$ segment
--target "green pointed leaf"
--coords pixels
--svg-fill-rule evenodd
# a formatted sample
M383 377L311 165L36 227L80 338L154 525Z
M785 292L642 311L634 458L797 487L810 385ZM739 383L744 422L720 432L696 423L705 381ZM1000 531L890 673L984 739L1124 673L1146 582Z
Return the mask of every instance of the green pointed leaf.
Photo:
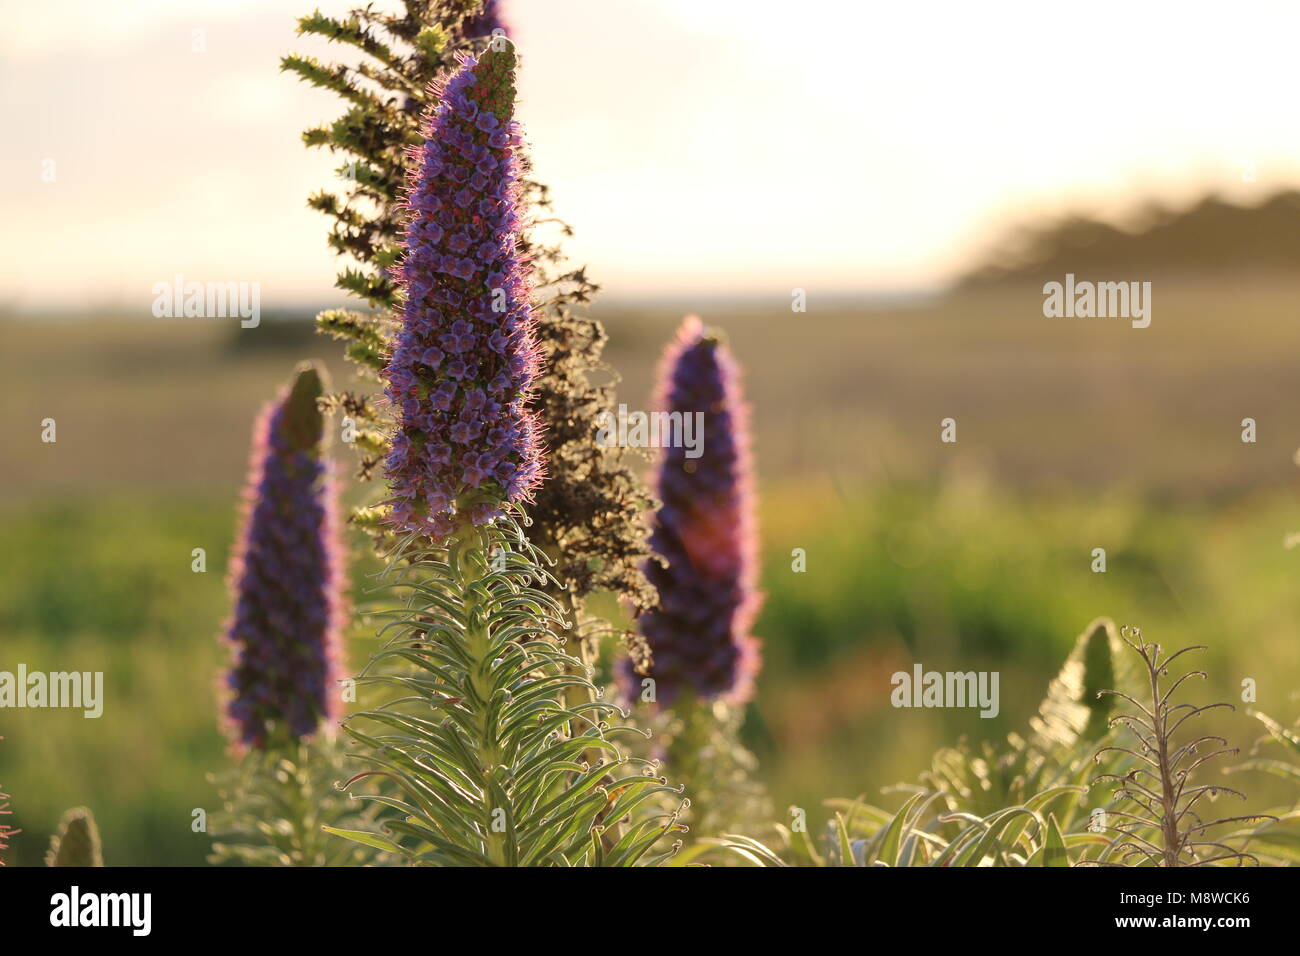
M370 847L391 852L403 852L401 847L394 843L368 831L348 830L322 825L321 830Z
M1057 677L1053 679L1036 718L1031 719L1032 743L1037 750L1046 753L1058 748L1072 748L1084 741L1098 741L1108 733L1107 723L1116 704L1112 695L1098 695L1101 690L1135 690L1136 668L1112 621L1106 618L1097 618L1080 635Z
M1047 821L1046 837L1044 842L1041 865L1045 867L1068 867L1070 863L1067 848L1054 816L1049 814Z

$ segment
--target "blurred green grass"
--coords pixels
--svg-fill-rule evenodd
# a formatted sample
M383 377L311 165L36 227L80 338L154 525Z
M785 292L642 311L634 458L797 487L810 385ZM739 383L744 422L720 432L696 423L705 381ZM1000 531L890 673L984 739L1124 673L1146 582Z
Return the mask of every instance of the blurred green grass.
M1011 496L970 475L935 487L861 488L844 495L805 484L767 489L764 504L764 583L769 599L758 629L765 638L765 665L750 723L751 737L769 776L777 806L818 807L827 794L877 795L880 787L916 777L937 745L954 743L959 735L998 741L1009 731L1023 731L1077 635L1098 615L1141 626L1147 638L1169 647L1206 643L1209 650L1194 663L1210 673L1206 686L1194 681L1186 690L1191 701L1234 701L1238 710L1208 722L1235 746L1247 747L1262 734L1239 698L1244 677L1258 682L1258 709L1292 720L1300 713L1300 662L1295 635L1300 605L1296 584L1300 553L1285 551L1282 530L1300 526L1296 500L1289 492L1264 493L1215 507L1184 504L1152 508L1137 497L1102 494ZM968 710L896 710L889 705L889 674L910 668L914 660L933 670L988 670L1000 672L1001 710L996 719L981 719ZM1263 780L1251 781L1252 806L1263 807L1285 791ZM807 526L800 516L808 499L823 501L828 520ZM789 553L795 546L808 549L808 573L791 572ZM1089 568L1094 547L1106 547L1107 572L1095 573Z
M4 634L3 669L72 670L104 672L103 716L91 720L72 710L5 710L0 782L24 795L14 820L25 831L15 839L15 863L37 864L62 809L84 803L99 817L109 864L202 863L204 836L190 833L190 810L213 805L203 776L222 755L211 702L222 653L215 635L225 612L223 569L229 546L231 503L209 498L147 498L116 494L4 508L5 533L0 544L0 627ZM207 547L208 572L192 572L190 553L193 547Z
M1210 687L1193 687L1194 700L1236 699L1243 677L1259 681L1259 708L1289 721L1300 712L1299 553L1283 549L1284 535L1300 529L1293 450L1300 444L1300 410L1287 391L1300 340L1294 284L1269 288L1189 285L1158 293L1150 330L1045 321L1036 298L1003 291L914 307L817 309L801 316L756 307L702 315L724 327L747 370L761 483L764 667L746 730L779 811L796 804L816 818L823 798L869 793L923 770L933 749L963 734L992 739L1023 727L1078 632L1098 614L1138 625L1163 644L1207 643ZM106 705L98 721L70 711L0 711L0 786L11 794L18 835L9 861L36 864L62 811L83 803L97 813L109 864L195 864L203 861L208 839L190 831L191 812L215 804L204 776L226 760L214 713L214 688L225 653L217 638L227 611L224 578L252 417L301 357L319 356L333 367L338 385L353 386L332 345L299 328L262 347L232 348L232 330L200 322L0 322L0 402L0 669L104 670ZM966 711L895 710L889 706L890 674L915 660L934 670L998 670L1002 712L990 721ZM634 407L645 401L658 351L681 317L674 309L606 310L612 340L608 358L624 375L619 397ZM1258 737L1256 725L1241 711L1215 720L1236 745ZM1239 442L1239 420L1250 414L1261 425L1258 445ZM958 417L959 443L938 442L939 418ZM59 420L58 444L39 443L40 419ZM1105 575L1088 568L1095 547L1108 551ZM207 549L207 573L189 569L194 547ZM807 551L807 572L791 570L793 548ZM364 660L369 638L353 641L352 662Z
M769 484L763 495L765 609L759 622L766 663L746 731L779 808L802 806L816 819L822 798L869 793L923 770L931 750L963 733L992 740L1024 725L1076 635L1098 613L1143 626L1148 636L1167 644L1208 642L1211 688L1193 687L1197 700L1234 699L1243 676L1259 681L1259 708L1289 718L1297 708L1295 622L1300 616L1295 574L1300 555L1283 551L1281 528L1300 527L1296 504L1288 495L1266 495L1223 511L1185 507L1147 511L1132 499L1006 499L973 478L932 487L838 489L802 482ZM115 864L201 864L207 839L190 831L191 811L214 806L205 775L226 760L215 717L214 688L225 653L216 639L227 610L222 578L235 516L231 501L212 496L165 496L149 501L114 495L4 509L0 565L0 612L5 668L103 670L106 684L104 716L94 721L72 711L6 710L0 749L0 781L13 796L17 836L11 862L35 863L62 810L83 803L93 808L104 831L105 858ZM967 711L895 710L889 706L889 675L917 660L930 669L995 670L1001 673L1001 713L984 721ZM1259 731L1242 712L1217 722L1235 743L1250 743ZM1090 549L1105 544L1109 558L1105 575L1089 571ZM208 572L190 571L190 549L208 548ZM808 571L792 572L789 552L806 549ZM355 639L350 660L363 661L371 641ZM809 501L824 520L807 523Z

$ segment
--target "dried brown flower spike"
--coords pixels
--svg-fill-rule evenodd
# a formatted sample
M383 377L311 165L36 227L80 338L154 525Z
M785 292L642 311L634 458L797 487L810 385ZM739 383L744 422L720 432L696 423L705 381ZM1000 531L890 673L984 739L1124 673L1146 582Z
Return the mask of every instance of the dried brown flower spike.
M1222 792L1245 799L1241 792L1218 784L1191 785L1193 772L1212 758L1239 753L1217 735L1203 735L1176 747L1173 737L1185 721L1215 708L1235 709L1227 702L1198 706L1186 703L1170 704L1176 691L1188 678L1207 678L1205 671L1188 671L1164 689L1160 679L1168 677L1170 664L1187 652L1206 649L1204 645L1189 646L1162 658L1160 644L1144 643L1139 627L1124 627L1120 638L1141 657L1147 672L1150 690L1149 706L1118 690L1099 691L1124 699L1138 713L1122 713L1110 718L1110 725L1123 724L1138 740L1134 749L1112 745L1099 750L1095 759L1112 750L1130 756L1137 765L1126 774L1100 774L1093 784L1109 781L1118 784L1115 794L1118 805L1134 805L1139 812L1111 809L1105 813L1120 822L1099 827L1115 834L1111 849L1120 859L1097 861L1094 865L1135 865L1167 866L1200 866L1230 862L1259 864L1258 858L1210 838L1209 831L1228 823L1271 819L1261 814L1204 820L1195 809L1204 796L1212 801Z

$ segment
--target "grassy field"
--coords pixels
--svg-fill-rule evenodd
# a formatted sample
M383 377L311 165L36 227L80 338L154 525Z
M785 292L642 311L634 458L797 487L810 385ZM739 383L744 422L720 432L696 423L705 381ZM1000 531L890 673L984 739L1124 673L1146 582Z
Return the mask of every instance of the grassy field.
M746 730L778 807L804 805L816 819L821 798L869 793L922 770L932 749L962 733L991 739L1023 726L1076 634L1098 614L1135 624L1163 643L1207 643L1211 683L1193 699L1235 698L1242 678L1259 681L1259 708L1290 720L1300 713L1300 553L1284 549L1284 536L1300 529L1294 449L1300 445L1300 410L1287 391L1300 342L1298 283L1220 285L1186 282L1156 287L1152 327L1139 331L1115 320L1045 320L1038 290L989 292L904 308L811 306L805 315L756 306L701 316L724 327L747 370L761 478L765 667ZM200 863L207 841L190 830L191 811L214 804L204 776L224 761L211 694L224 656L216 638L227 610L223 581L252 415L303 356L323 357L347 383L332 343L275 327L259 341L219 321L0 322L0 442L0 668L104 670L107 703L98 721L65 711L0 711L0 785L12 795L18 836L11 860L34 864L62 810L85 803L101 818L108 863ZM983 721L966 712L896 710L889 706L889 675L915 661L938 670L999 670L1002 713ZM624 402L642 408L659 348L681 316L673 309L605 310ZM1236 743L1259 735L1239 712L1217 722ZM957 418L958 443L939 442L939 421ZM58 443L40 442L40 421L57 420ZM1244 417L1258 421L1258 443L1239 440ZM1107 573L1090 571L1091 550L1106 548ZM807 550L807 572L791 571L793 548ZM190 568L195 547L207 549L207 572ZM367 653L367 637L356 637L353 660Z

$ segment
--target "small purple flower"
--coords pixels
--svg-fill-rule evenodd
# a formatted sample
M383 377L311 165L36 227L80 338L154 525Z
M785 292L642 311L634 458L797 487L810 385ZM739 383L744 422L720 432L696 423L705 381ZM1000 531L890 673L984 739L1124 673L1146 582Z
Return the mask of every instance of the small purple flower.
M451 464L451 448L447 445L439 445L426 448L425 460L432 467L447 466ZM447 510L451 508L453 502L446 493L438 491L430 493L426 500L432 502L436 500L443 503L435 510Z
M762 600L757 588L756 520L753 497L753 475L748 432L748 409L742 394L740 370L726 347L693 316L687 317L661 363L657 408L687 416L704 415L699 457L688 457L688 447L664 448L657 473L656 490L662 505L652 519L651 548L666 562L648 561L644 572L660 594L660 607L643 613L638 623L654 658L649 675L655 680L657 702L669 705L684 688L705 699L720 697L738 703L748 701L759 666L759 642L750 632ZM639 692L640 675L625 673L629 697Z
M450 408L455 397L455 384L450 382L443 382L429 394L429 408L434 411L445 411ZM411 398L410 400L417 411L413 412L404 408L404 413L408 418L416 416L421 408L418 399ZM396 444L393 451L398 452ZM453 364L460 363L458 358ZM415 388L410 389L413 393Z
M413 151L414 165L408 177L406 203L409 212L402 260L392 273L403 294L400 330L385 373L387 398L400 413L399 435L386 461L395 524L442 539L467 512L473 521L491 521L504 501L526 501L544 477L538 421L529 408L540 361L536 340L529 264L521 253L520 170L513 146L520 139L513 119L514 53L489 49L479 57L463 57L460 68L434 96L438 104L425 119L424 143ZM509 482L498 479L497 463L512 463ZM506 143L493 146L490 136L505 129L510 133ZM491 452L492 468L478 464L483 452Z
M255 426L242 529L231 561L230 580L235 606L225 637L233 648L233 661L227 677L225 716L236 746L266 748L272 741L272 732L281 739L304 738L337 716L345 582L338 534L337 496L332 477L322 456L323 416L316 404L323 392L321 373L311 365L300 369L293 384L263 410Z

